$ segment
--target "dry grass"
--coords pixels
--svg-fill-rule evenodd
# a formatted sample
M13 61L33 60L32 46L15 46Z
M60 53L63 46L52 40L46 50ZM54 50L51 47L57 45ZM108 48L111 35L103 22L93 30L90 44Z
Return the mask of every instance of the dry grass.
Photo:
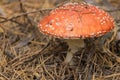
M37 26L40 19L45 15L52 9L56 7L56 5L61 4L65 1L63 0L11 0L4 0L0 2L0 56L0 80L120 80L120 39L118 33L120 33L120 30L116 31L117 30L113 30L113 32L106 34L106 35L96 39L92 39L86 40L87 46L79 51L75 54L74 55L73 61L75 62L74 65L67 65L63 64L63 63L66 53L68 47L67 45L63 40L52 38L48 36L41 34L38 30ZM119 0L108 0L110 1L109 5L105 6L104 4L104 0L102 2L98 0L95 0L99 6L103 7L105 9L109 10L108 12L114 17L116 22L116 26L120 29L120 17L119 12L120 14L120 9ZM112 3L113 7L109 9L108 8ZM10 1L12 2L7 2Z

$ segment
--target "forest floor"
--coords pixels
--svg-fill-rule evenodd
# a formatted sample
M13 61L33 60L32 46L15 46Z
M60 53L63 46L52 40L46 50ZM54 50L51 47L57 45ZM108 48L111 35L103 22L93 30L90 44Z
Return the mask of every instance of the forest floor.
M87 46L81 49L76 53L74 55L73 60L74 64L72 65L63 64L65 57L67 52L68 46L64 40L55 38L42 34L38 29L38 25L43 16L47 15L48 12L57 7L57 5L63 4L65 2L71 2L68 0L1 0L0 5L0 59L0 80L120 80L120 0L83 0L89 3L91 3L105 10L112 15L116 23L117 31L115 30L105 35L98 38L88 40L84 40L87 45ZM78 1L80 0L75 0Z

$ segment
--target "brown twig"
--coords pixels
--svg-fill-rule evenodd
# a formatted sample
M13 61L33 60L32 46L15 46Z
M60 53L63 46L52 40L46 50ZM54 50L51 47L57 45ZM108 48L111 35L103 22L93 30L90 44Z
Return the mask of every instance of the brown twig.
M24 7L23 8L23 4L21 0L19 0L19 4L20 8L23 13L26 13L26 11ZM25 18L27 18L29 24L30 22L31 26L35 25L33 23L34 21L30 19L30 18L27 13L25 16L24 14Z
M1 19L5 19L2 21L0 21L0 23L6 22L9 21L13 22L19 25L24 25L22 23L15 21L17 20L11 19L10 19L3 17L0 16Z
M36 10L29 12L22 13L17 15L18 16L13 16L9 18L1 17L0 15L0 18L5 19L2 21L0 21L0 23L2 23L13 20L14 19L18 18L25 15L35 13L40 12L42 14L47 11L51 11L53 9L44 9L46 10L39 9L41 10Z

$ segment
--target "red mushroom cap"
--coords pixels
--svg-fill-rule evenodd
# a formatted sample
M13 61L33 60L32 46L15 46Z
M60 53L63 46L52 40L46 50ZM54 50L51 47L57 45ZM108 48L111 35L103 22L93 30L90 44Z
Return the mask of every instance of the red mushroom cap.
M114 22L112 17L106 12L100 9L99 9L95 6L89 4L83 3L67 3L65 4L64 4L53 10L48 14L50 15L45 16L40 22L39 27L40 31L46 34L48 34L56 37L63 38L81 38L96 37L100 36L108 32L112 29L114 28Z

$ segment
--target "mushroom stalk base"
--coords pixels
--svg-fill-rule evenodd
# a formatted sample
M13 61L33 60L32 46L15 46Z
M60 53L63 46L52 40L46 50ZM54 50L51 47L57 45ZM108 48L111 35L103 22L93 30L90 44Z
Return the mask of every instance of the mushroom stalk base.
M66 63L70 63L72 59L74 53L78 51L79 49L84 47L85 46L84 41L83 39L67 39L64 41L66 41L69 47L66 57L64 62Z
M69 65L71 61L73 56L73 53L69 52L68 51L64 62L67 63L69 63Z

